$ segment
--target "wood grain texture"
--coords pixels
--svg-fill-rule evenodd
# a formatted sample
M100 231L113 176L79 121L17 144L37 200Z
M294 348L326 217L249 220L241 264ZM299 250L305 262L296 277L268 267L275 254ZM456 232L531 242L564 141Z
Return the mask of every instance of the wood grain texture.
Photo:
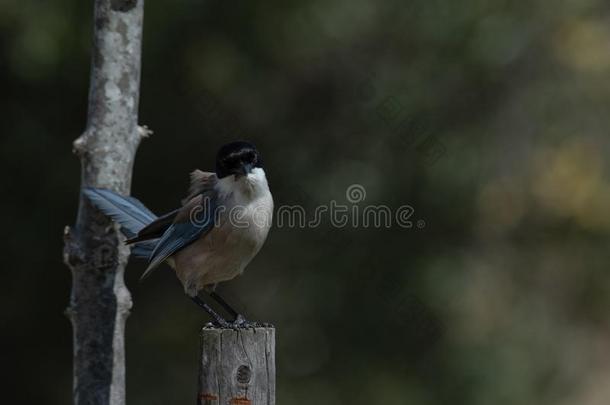
M201 331L201 353L199 383L198 405L275 405L275 329L271 327L264 327L237 330L206 327Z
M125 401L125 365L124 336L125 322L132 304L131 297L124 283L124 268L130 251L124 245L115 225L88 202L81 193L76 223L74 227L66 227L64 234L64 260L72 272L72 285L70 305L66 312L71 320L73 328L73 400L76 405L102 404L123 405ZM94 0L94 29L87 123L84 133L73 142L73 150L81 159L81 187L88 186L106 188L122 194L129 194L135 153L142 137L147 135L148 131L138 126L138 116L143 0Z

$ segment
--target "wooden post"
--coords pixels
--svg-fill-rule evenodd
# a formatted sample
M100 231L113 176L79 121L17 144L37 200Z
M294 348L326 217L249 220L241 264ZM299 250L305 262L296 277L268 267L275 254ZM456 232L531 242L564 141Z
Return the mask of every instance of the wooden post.
M271 327L261 327L246 329L223 329L210 326L202 328L201 337L201 353L199 383L198 405L275 405L275 329Z

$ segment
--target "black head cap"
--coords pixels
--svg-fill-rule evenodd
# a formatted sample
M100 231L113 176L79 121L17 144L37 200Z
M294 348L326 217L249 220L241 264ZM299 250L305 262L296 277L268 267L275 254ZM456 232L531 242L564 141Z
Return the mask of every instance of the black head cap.
M256 148L252 143L245 141L236 141L223 145L218 151L216 159L216 174L218 178L223 178L230 175L240 176L247 175L254 167L262 167L262 160Z

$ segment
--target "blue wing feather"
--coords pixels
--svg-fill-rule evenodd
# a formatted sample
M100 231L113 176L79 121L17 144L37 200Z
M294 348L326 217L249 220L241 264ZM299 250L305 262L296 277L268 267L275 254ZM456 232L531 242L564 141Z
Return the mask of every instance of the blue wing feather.
M201 213L201 217L197 217L197 221L192 221L190 217L184 222L176 222L167 229L158 241L149 258L149 265L141 277L143 279L155 268L169 257L179 250L187 246L198 239L210 230L214 225L214 220L213 216L215 204L211 206L207 206Z
M215 174L196 170L191 175L191 187L189 197L183 202L184 206L178 210L173 223L166 229L159 239L155 239L139 241L132 245L132 256L149 259L149 265L142 278L146 277L150 272L169 257L207 233L214 225L215 202L216 196L215 185L217 180ZM101 211L116 222L121 225L121 231L130 239L134 238L141 231L159 218L138 200L129 196L124 196L109 190L89 187L83 189L83 192L92 203ZM196 221L191 221L189 215L194 208L200 208Z
M131 246L131 255L138 258L149 259L155 247L157 240L153 240L151 241L146 241L137 243Z

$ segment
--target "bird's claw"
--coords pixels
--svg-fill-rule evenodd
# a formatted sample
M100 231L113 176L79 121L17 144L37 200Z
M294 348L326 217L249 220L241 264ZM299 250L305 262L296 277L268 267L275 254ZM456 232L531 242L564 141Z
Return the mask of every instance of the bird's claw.
M216 319L212 324L216 327L227 329L233 328L233 324L223 319Z
M265 325L258 322L246 320L241 314L238 314L235 319L232 323L233 327L239 329L253 329L266 326Z
M248 328L253 327L253 324L249 322L242 316L238 315L234 321L230 322L223 319L217 319L213 321L213 326L220 328L227 329L232 329L236 331L240 329L244 329Z
M268 323L263 323L251 321L246 320L242 315L238 314L234 321L230 322L223 319L217 319L210 323L208 325L220 328L237 330L244 329L267 328L271 328L274 326Z
M237 327L245 327L243 326L249 324L249 322L240 314L238 314L235 318L235 320L231 323Z

